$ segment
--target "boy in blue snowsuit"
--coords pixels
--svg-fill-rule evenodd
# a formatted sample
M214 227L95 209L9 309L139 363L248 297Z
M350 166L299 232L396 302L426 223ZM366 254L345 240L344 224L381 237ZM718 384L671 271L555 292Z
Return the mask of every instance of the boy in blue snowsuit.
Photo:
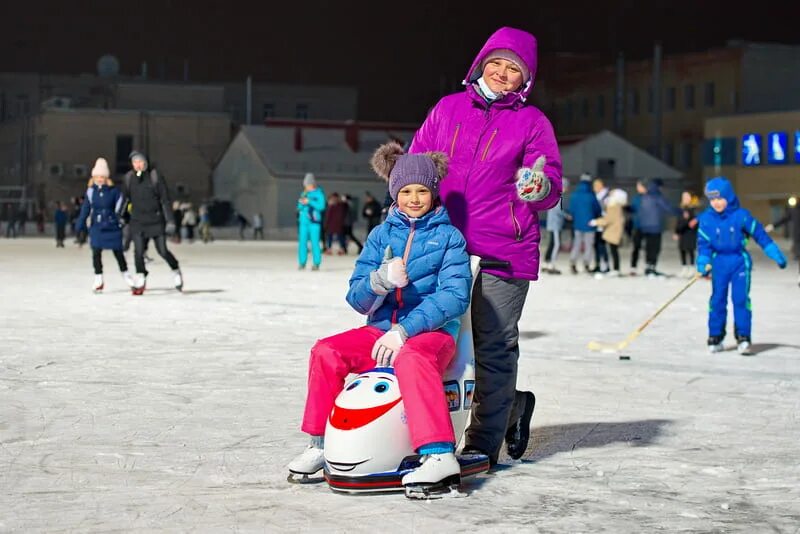
M699 217L697 271L704 275L710 274L712 279L712 294L710 300L708 324L709 332L708 345L710 353L722 351L727 315L728 286L730 286L734 311L734 330L739 352L743 354L750 354L752 312L749 296L752 260L746 249L747 242L752 237L762 248L765 254L782 268L786 267L787 261L779 248L768 235L760 222L753 217L748 210L741 207L731 184L727 179L720 177L711 180L706 184L705 193L711 204Z

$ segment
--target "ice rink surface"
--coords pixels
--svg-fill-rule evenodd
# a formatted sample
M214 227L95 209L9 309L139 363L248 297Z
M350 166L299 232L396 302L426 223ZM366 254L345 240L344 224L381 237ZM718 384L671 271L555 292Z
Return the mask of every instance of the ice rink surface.
M0 532L110 532L114 531L291 532L799 532L800 525L800 300L795 263L782 272L753 247L754 357L740 356L733 348L731 324L725 352L709 356L705 348L708 282L698 282L663 313L625 352L631 359L586 350L587 341L620 341L685 284L685 279L648 280L641 277L597 280L585 275L547 276L532 285L522 321L519 389L532 389L537 397L531 446L521 462L502 457L499 468L464 485L469 498L419 502L397 495L345 496L332 493L325 485L288 485L285 464L308 443L300 428L308 351L316 339L364 322L343 300L354 256L325 257L321 272L297 272L293 242L226 242L172 246L186 276L183 295L171 288L171 273L159 257L151 265L148 292L136 298L126 289L110 253L105 253L106 291L93 295L90 250L70 244L58 251L50 239L1 239L0 252ZM679 272L674 244L666 240L662 270Z

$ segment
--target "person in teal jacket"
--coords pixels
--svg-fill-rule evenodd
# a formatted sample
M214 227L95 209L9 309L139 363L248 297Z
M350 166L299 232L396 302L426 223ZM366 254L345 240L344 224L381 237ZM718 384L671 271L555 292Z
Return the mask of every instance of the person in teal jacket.
M298 257L299 269L304 269L307 264L309 240L312 253L312 270L318 270L322 260L321 247L321 234L324 211L326 207L326 200L324 191L318 186L313 173L306 173L303 182L304 190L297 202L298 222Z
M412 445L422 457L421 466L402 476L402 485L444 489L460 479L460 467L454 453L456 440L442 384L442 376L456 353L456 339L460 326L460 319L469 306L472 275L464 235L451 223L447 209L438 201L439 182L446 173L447 159L444 153L405 154L399 144L392 142L379 148L372 159L373 169L389 182L389 191L395 203L390 207L386 220L369 234L350 279L347 301L353 309L367 317L366 325L319 340L311 350L306 405L301 429L311 436L311 444L287 466L292 475L312 475L324 467L324 428L348 374L365 372L377 366L396 375L401 389ZM347 388L359 387L355 382Z
M752 265L752 259L746 249L749 239L753 238L762 248L767 256L778 264L781 269L786 267L787 261L779 248L768 235L760 222L753 217L748 210L742 208L730 182L726 178L718 177L709 181L705 187L705 193L711 205L699 216L697 272L712 279L712 293L709 305L708 327L709 331L708 345L710 353L722 351L727 317L728 289L730 285L734 311L734 331L739 352L743 354L750 354L752 311L749 295Z

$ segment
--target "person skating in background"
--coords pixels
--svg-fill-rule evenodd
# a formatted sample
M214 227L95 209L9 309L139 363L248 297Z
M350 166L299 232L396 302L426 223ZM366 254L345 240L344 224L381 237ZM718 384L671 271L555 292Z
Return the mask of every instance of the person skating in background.
M66 226L67 226L69 217L62 202L58 201L56 204L56 208L54 212L54 219L56 243L56 248L64 248L64 242L66 235Z
M211 220L209 210L207 204L202 204L199 209L199 230L201 238L204 244L213 241L213 237L211 233Z
M185 238L191 244L194 240L195 228L197 224L197 214L190 202L186 202L181 204L182 219L181 226L184 240Z
M376 367L393 368L402 392L412 446L421 456L421 466L404 475L401 482L405 487L445 488L460 481L460 467L455 455L456 439L442 385L442 376L454 356L461 315L467 310L470 298L471 274L464 236L450 223L447 210L438 201L439 183L446 173L446 156L442 153L406 155L398 143L388 143L377 150L371 161L376 173L388 180L392 197L395 201L385 222L370 233L350 279L347 301L356 311L367 316L367 325L319 340L311 350L306 403L301 429L312 437L309 447L288 465L291 474L311 475L324 468L324 430L335 401L349 372L360 373ZM432 240L439 244L433 247L428 245Z
M264 233L263 231L264 223L262 214L260 212L253 215L253 240L264 240Z
M145 292L147 272L145 265L145 253L148 240L152 240L159 255L166 261L173 273L173 282L176 289L180 291L183 289L183 277L177 260L167 247L167 237L177 232L165 179L154 169L148 169L148 162L145 154L135 151L130 156L132 168L125 176L126 198L130 203L130 216L131 237L134 244L134 255L137 274L133 290L133 295L141 295Z
M559 202L556 206L547 211L546 216L545 225L549 238L547 247L544 258L546 263L542 269L545 273L560 275L561 271L557 267L557 261L561 246L561 233L564 228L566 220L571 217L563 208L563 203ZM567 193L568 189L568 182L566 178L562 178L562 185L563 188L562 195Z
M177 244L181 243L182 237L182 229L183 211L181 202L176 200L172 204L172 216L175 223L175 231L173 236L172 234L172 241Z
M632 249L630 263L630 276L636 276L639 274L638 265L643 238L639 220L639 212L643 195L647 192L644 182L638 179L635 186L636 192L629 206L630 210L631 236Z
M338 242L339 246L338 254L343 255L347 253L347 248L344 234L345 220L347 216L347 205L343 202L341 196L335 192L328 196L326 209L324 219L324 224L326 236L326 249L325 254L329 255L333 254L332 244L334 239Z
M594 252L594 241L598 236L596 231L589 223L602 215L602 209L591 186L592 177L585 173L580 176L580 180L575 189L569 197L568 210L573 225L574 233L570 255L570 269L573 274L578 274L577 261L582 258L584 272L591 273L592 270L590 266Z
M367 223L367 237L372 230L372 229L379 225L381 221L381 205L373 195L369 192L365 192L365 203L362 211L362 215Z
M795 259L798 260L798 265L800 269L800 206L798 206L798 199L795 195L788 199L787 206L787 212L782 218L775 222L766 226L767 232L771 232L775 229L788 224L790 225L790 232L792 240L792 252ZM800 277L797 284L800 288Z
M351 196L347 194L342 194L342 200L346 207L347 208L344 223L344 236L346 244L349 245L349 240L351 240L357 245L359 254L363 250L363 246L360 240L353 234L353 227L357 219L357 212L354 201Z
M322 257L321 244L322 225L326 207L326 200L324 192L318 185L313 173L307 173L303 180L303 190L297 203L298 221L298 259L299 269L304 269L307 263L309 247L311 248L312 258L312 270L318 270L320 266Z
M628 201L627 193L621 189L613 189L607 196L605 214L601 217L590 221L591 226L604 228L602 235L599 237L609 246L612 263L612 268L606 275L614 277L620 276L620 266L619 247L622 241L625 221L624 208ZM607 273L597 272L594 278L601 278Z
M35 219L37 231L38 234L44 234L45 230L45 217L44 212L41 208L36 211Z
M722 351L726 330L728 293L730 289L734 315L734 330L738 351L742 354L751 354L751 339L752 307L749 295L751 282L752 260L745 247L751 237L755 240L767 256L778 264L781 269L786 268L787 260L759 222L745 209L740 207L738 199L729 180L718 176L706 183L705 194L711 205L699 215L697 272L702 275L711 277L712 291L709 306L707 343L710 353Z
M595 243L594 241L595 262L593 272L604 274L609 271L608 259L608 249L605 240L601 237L605 229L601 226L596 227ZM601 178L595 178L592 183L592 188L594 192L602 211L601 217L605 215L609 190L605 185Z
M464 451L483 452L496 464L503 443L511 459L518 459L525 454L530 435L530 421L536 404L533 392L516 390L519 355L519 322L531 282L539 278L539 213L555 206L561 197L561 159L552 125L542 111L527 101L534 85L538 61L538 46L535 36L517 28L502 27L490 36L473 61L464 79L465 90L443 97L431 110L414 137L409 152L442 151L450 156L450 170L442 188L442 201L449 211L454 226L465 235L469 252L483 258L508 261L509 267L482 270L475 284L471 309L476 360L475 402L465 440Z
M240 212L236 210L235 216L238 226L239 240L245 240L245 234L246 228L251 225L247 218Z
M661 249L662 236L665 228L665 218L669 215L680 216L681 210L670 205L661 192L662 180L655 178L648 184L646 193L642 197L637 210L638 221L645 247L645 254L646 264L645 275L650 278L665 276L656 269Z
M104 288L102 257L102 250L111 250L117 262L120 271L127 285L132 288L135 282L129 271L123 251L121 214L125 208L125 199L123 194L114 184L110 177L110 172L107 162L104 158L98 158L91 172L92 177L89 182L84 201L76 222L79 231L85 230L89 221L88 230L95 276L93 287L93 292L101 292Z
M695 251L697 247L697 224L696 211L699 205L699 199L689 191L684 191L681 196L681 215L677 218L675 233L675 238L678 242L678 246L681 259L682 268L680 276L685 277L689 277L693 275L695 263Z
M28 218L27 208L24 203L20 203L17 208L16 219L16 231L20 236L24 236L26 229L26 225Z

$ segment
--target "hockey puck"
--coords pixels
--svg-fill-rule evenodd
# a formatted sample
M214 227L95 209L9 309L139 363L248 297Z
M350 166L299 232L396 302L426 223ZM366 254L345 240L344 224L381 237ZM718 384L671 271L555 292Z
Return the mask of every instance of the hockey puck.
M619 355L619 360L630 360L630 356L624 355Z

